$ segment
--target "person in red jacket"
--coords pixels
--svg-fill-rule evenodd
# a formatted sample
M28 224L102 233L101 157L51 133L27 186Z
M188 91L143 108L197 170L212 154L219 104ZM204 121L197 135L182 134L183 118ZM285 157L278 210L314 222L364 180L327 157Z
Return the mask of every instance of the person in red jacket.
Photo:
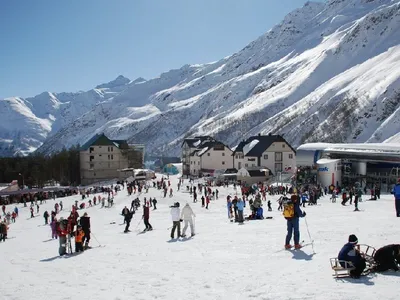
M145 231L151 231L153 229L150 223L149 222L149 215L150 209L149 211L149 206L145 205L143 205L143 215L144 223L146 227L144 230Z

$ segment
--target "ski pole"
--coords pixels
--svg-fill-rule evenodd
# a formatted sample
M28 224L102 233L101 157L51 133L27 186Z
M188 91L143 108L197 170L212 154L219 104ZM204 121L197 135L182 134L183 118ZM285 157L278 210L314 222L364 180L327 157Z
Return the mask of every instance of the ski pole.
M91 233L94 238L101 248L101 246L102 246L100 242L97 240L96 236L92 233Z
M313 242L314 242L312 239L309 229L307 219L308 218L304 217L307 230L308 234L309 237L311 242L313 253L315 254L314 246Z

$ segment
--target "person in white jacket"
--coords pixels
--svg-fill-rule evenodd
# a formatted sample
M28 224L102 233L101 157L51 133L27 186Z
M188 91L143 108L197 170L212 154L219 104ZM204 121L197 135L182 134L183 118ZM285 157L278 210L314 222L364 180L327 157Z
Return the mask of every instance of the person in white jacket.
M184 223L184 229L183 227L182 237L183 237L187 236L185 234L189 223L190 224L191 236L195 236L194 227L193 217L195 217L196 216L188 203L186 203L186 204L182 210L181 215L181 219L183 219Z
M177 202L172 206L171 207L171 215L173 223L173 225L171 231L171 239L174 239L174 235L176 228L177 230L177 237L178 239L181 235L180 224L180 213L179 202Z

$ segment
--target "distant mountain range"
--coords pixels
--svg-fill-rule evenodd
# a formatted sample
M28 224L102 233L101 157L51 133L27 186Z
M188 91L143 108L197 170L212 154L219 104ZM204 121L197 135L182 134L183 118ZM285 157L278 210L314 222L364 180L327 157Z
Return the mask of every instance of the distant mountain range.
M197 65L186 65L179 69L163 73L160 77L148 80L141 78L132 81L122 76L86 92L70 93L54 93L46 92L32 98L9 98L0 100L0 155L7 156L29 153L36 150L47 154L78 143L82 144L96 133L103 132L111 138L146 144L147 152L153 154L178 155L182 139L194 135L211 135L233 147L249 135L274 133L283 135L294 147L306 142L371 142L400 141L400 0L331 0L324 3L308 2L302 7L287 15L282 22L237 53L213 63Z

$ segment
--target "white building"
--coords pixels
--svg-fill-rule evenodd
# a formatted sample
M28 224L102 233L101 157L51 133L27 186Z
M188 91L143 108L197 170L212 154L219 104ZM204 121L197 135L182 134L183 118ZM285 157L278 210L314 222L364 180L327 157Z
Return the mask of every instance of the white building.
M233 152L234 161L234 165L233 167L239 170L243 168L258 167L264 167L270 169L274 175L280 172L294 173L296 166L296 152L286 140L281 135L269 135L265 136L259 135L257 136L253 136L239 144Z
M205 175L212 175L215 170L228 169L233 168L233 159L232 155L233 151L227 146L220 142L216 141L208 141L208 142L201 144L201 146L192 152L189 157L189 165L190 175L194 176Z
M183 175L187 175L192 174L190 171L190 154L194 152L196 150L201 148L203 144L211 141L215 141L212 137L208 136L199 136L192 138L188 138L183 141L181 146L182 150L181 160L182 164L182 173Z

